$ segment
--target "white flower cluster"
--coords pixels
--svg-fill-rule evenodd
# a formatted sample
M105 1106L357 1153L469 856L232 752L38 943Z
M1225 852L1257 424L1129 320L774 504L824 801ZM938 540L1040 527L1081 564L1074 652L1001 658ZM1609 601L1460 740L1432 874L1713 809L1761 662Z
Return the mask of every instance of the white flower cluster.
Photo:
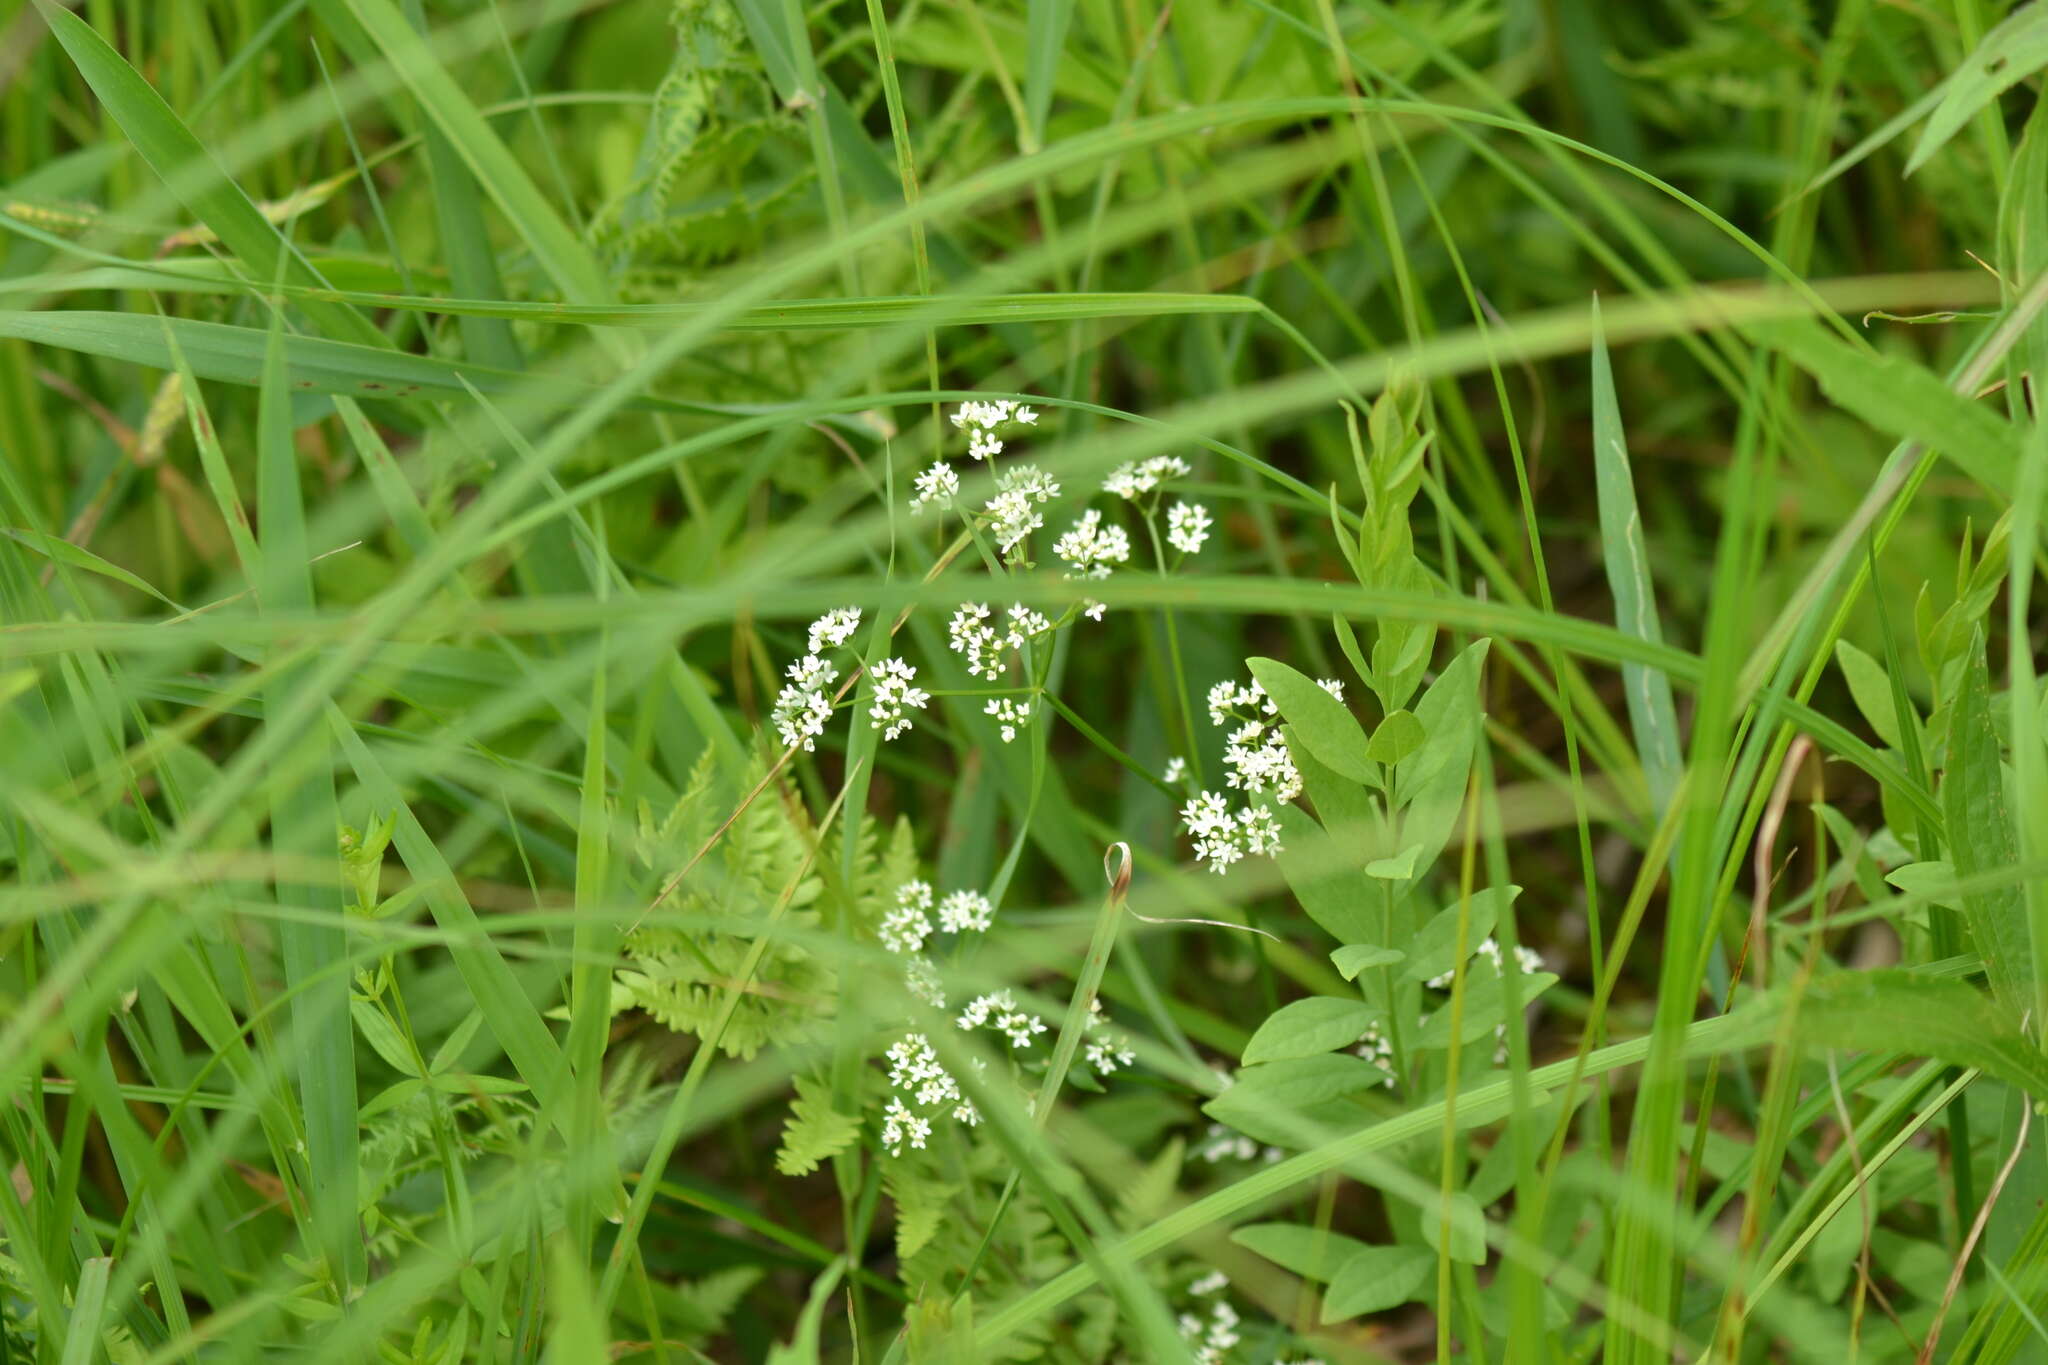
M1284 1156L1283 1150L1274 1146L1261 1146L1248 1137L1219 1122L1211 1122L1195 1154L1202 1161L1213 1164L1228 1160L1248 1161L1261 1160L1268 1164L1278 1163Z
M833 608L810 624L807 633L807 646L810 654L821 654L827 648L844 646L858 630L861 618L861 609L857 607Z
M948 625L949 647L965 659L969 673L993 681L1000 679L1009 660L1020 652L1028 641L1053 630L1053 623L1041 613L1018 604L1011 607L1001 628L990 624L991 610L986 603L965 603L956 609Z
M881 1142L892 1156L901 1156L905 1146L925 1149L934 1129L930 1119L904 1103L903 1095L910 1095L921 1108L949 1113L954 1120L973 1126L979 1123L979 1114L965 1097L957 1082L939 1063L936 1052L924 1034L912 1032L889 1048L886 1055L891 1065L888 1083L902 1094L892 1095L885 1106Z
M1015 1050L1029 1046L1034 1036L1045 1033L1048 1028L1041 1017L1019 1008L1011 992L1005 990L977 997L963 1010L956 1021L958 1028L969 1031L986 1026L1004 1035Z
M1067 579L1101 580L1109 577L1115 565L1127 563L1130 557L1130 541L1123 527L1104 524L1101 511L1091 508L1055 543L1054 553L1068 565ZM1090 600L1085 607L1085 614L1092 620L1101 621L1106 604Z
M1377 1023L1368 1025L1353 1050L1355 1055L1379 1065L1387 1074L1381 1085L1389 1089L1395 1084L1394 1073L1393 1052L1390 1040L1381 1031Z
M1059 483L1034 465L1019 465L998 476L996 494L985 502L984 509L1000 552L1007 557L1033 531L1044 526L1043 515L1037 510L1059 495Z
M1183 1339L1192 1349L1192 1357L1198 1365L1219 1365L1241 1339L1236 1329L1240 1323L1239 1315L1223 1297L1217 1297L1210 1305L1206 1316L1193 1312L1179 1314L1178 1324ZM1221 1294L1220 1289L1211 1292Z
M908 956L920 953L934 929L929 913L934 910L935 894L930 884L918 878L899 885L895 893L896 905L885 916L877 930L885 948L895 954ZM994 907L986 895L977 890L959 889L936 901L939 932L958 934L988 931L993 925Z
M1210 532L1212 520L1206 508L1199 504L1187 502L1176 502L1167 509L1168 541L1176 549L1186 554L1195 554L1201 550Z
M1198 791L1183 806L1180 817L1195 838L1194 855L1219 874L1246 855L1277 854L1283 849L1275 806L1293 801L1301 794L1301 780L1278 724L1278 708L1257 681L1241 685L1225 679L1212 687L1206 697L1211 724L1219 728L1233 725L1224 753L1228 787L1245 793L1246 805L1233 809L1225 793ZM1171 784L1185 777L1185 765L1177 758L1167 769L1164 779ZM1342 701L1342 684L1334 680L1317 681L1335 699Z
M1039 414L1031 408L1006 399L989 402L970 400L961 404L951 417L952 425L969 433L970 455L977 460L987 459L1001 453L1004 444L994 433L1012 422L1026 426L1035 425Z
M1101 1000L1097 997L1091 1001L1091 1011L1084 1024L1083 1058L1100 1075L1107 1076L1120 1069L1127 1069L1135 1065L1136 1057L1126 1036L1108 1031L1107 1019L1102 1009Z
M911 684L917 670L899 657L879 660L870 672L872 681L870 715L872 727L883 730L885 740L893 741L912 728L910 710L923 710L930 701L930 693Z
M785 671L788 681L779 692L770 719L784 747L800 746L807 752L814 751L816 738L823 733L834 708L828 691L839 675L836 667L813 653L792 662Z
M1191 471L1188 463L1176 456L1155 456L1142 461L1126 463L1117 467L1104 481L1102 490L1129 500L1134 500L1153 490L1167 480L1187 477Z
M999 723L1001 740L1006 744L1014 741L1021 726L1027 723L1033 705L1028 700L1019 702L1009 698L991 699L984 707L984 713L994 717Z
M914 477L916 493L909 503L912 514L921 513L927 505L943 504L950 505L960 491L958 474L945 461L937 461Z
M1500 974L1503 966L1503 952L1496 939L1490 935L1477 946L1474 956L1487 962ZM1517 945L1514 951L1515 961L1522 974L1532 974L1543 970L1543 961L1538 953L1524 945ZM1432 989L1449 989L1456 975L1454 969L1427 980L1425 984Z

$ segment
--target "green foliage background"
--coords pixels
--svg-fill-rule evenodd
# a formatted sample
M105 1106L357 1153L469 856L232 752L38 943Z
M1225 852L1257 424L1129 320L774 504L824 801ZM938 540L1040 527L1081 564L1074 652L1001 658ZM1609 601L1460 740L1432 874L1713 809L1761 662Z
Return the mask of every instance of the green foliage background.
M2048 454L2031 384L2048 362L2048 8L1976 0L1599 4L1589 0L915 0L899 5L759 0L0 0L0 1235L0 1361L1479 1360L2047 1360L2048 768L2032 599ZM999 556L972 516L909 513L916 473L949 460L970 512L991 489L948 409L997 397L1038 409L1011 439L1064 488L1023 550ZM952 1006L987 992L1046 1031L1015 1048L919 1004L884 928L914 880L988 895L995 927L933 949ZM1304 790L1265 802L1285 847L1212 876L1190 852L1188 802L1224 785L1230 731L1249 719ZM812 618L846 604L864 613L838 664L845 699L813 752L780 744L769 718ZM907 1028L976 1115L903 1152L882 1126ZM1047 614L997 688L948 651L947 619L965 601ZM1092 498L1138 551L1104 581L1067 579L1052 542ZM908 658L933 695L909 737L883 744L867 716L885 656ZM1216 521L1200 553L1153 552L1168 501L1199 502ZM1116 467L1177 458L1164 490L1128 504L1095 492ZM1236 722L1208 724L1209 688L1257 682ZM1033 701L1014 743L984 708L997 693Z

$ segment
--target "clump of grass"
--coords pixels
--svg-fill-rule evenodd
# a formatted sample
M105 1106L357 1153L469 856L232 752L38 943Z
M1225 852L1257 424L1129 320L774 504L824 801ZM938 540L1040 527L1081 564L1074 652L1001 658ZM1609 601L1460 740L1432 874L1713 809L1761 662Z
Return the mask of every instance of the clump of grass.
M16 4L0 8L0 864L0 1360L1068 1361L2030 1359L2044 1351L2048 799L2033 587L2047 459L2031 393L2048 355L2038 11L1509 5L776 7L753 0Z

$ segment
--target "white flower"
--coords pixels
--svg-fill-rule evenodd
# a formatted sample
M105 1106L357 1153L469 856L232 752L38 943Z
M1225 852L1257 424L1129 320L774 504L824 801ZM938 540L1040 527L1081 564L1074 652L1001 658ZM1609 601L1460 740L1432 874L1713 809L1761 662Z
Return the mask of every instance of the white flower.
M906 1139L910 1147L921 1149L925 1147L932 1132L931 1123L907 1108L898 1097L891 1096L885 1109L881 1138L882 1144L892 1156L901 1157Z
M1033 1035L1046 1033L1048 1027L1040 1017L1021 1011L1013 1011L997 1016L994 1027L1006 1036L1015 1050L1029 1046Z
M1235 1132L1222 1123L1211 1123L1206 1131L1204 1143L1197 1153L1201 1160L1211 1163L1232 1159L1250 1161L1258 1155L1258 1145L1249 1138Z
M1390 1088L1394 1085L1393 1067L1393 1053L1391 1043L1382 1033L1377 1023L1368 1025L1353 1050L1355 1055L1372 1062L1388 1073L1381 1083L1383 1087Z
M1211 871L1220 874L1244 855L1240 827L1222 794L1205 791L1192 798L1183 808L1181 817L1195 837L1194 852L1197 858L1208 862Z
M1174 785L1184 780L1187 775L1187 764L1184 758L1176 756L1170 759L1162 775L1162 781L1168 785Z
M1230 1286L1230 1281L1226 1275L1219 1270L1202 1277L1189 1286L1188 1293L1192 1296L1201 1297L1226 1291Z
M947 1006L947 999L935 965L930 958L921 955L912 957L905 965L905 986L915 998L933 1009L944 1010Z
M1102 485L1104 491L1129 499L1136 499L1170 479L1187 477L1191 470L1186 462L1175 456L1155 456L1140 462L1127 463L1114 469Z
M1212 725L1223 726L1230 715L1244 711L1270 716L1277 715L1277 705L1268 698L1261 684L1255 681L1246 686L1238 686L1227 679L1211 687L1207 695L1208 712Z
M887 912L880 924L878 932L883 944L890 952L902 955L918 953L923 947L925 940L932 932L931 923L922 910L912 906L899 906Z
M906 713L910 710L923 710L928 704L931 694L910 684L917 670L899 658L884 658L871 669L873 685L869 715L873 728L884 730L884 740L894 740L912 728L912 720Z
M1279 727L1266 722L1248 721L1231 735L1223 757L1229 771L1227 785L1255 794L1264 793L1270 788L1275 801L1289 802L1301 793L1301 779Z
M1207 510L1199 504L1178 501L1168 508L1168 541L1176 549L1188 554L1199 553L1208 537L1212 520Z
M933 908L933 891L929 884L919 879L914 879L899 886L896 891L896 907L886 914L877 931L884 945L892 953L907 955L918 953L922 948L924 941L933 931L927 912Z
M1238 813L1238 821L1243 833L1247 851L1254 855L1276 855L1282 851L1279 827L1273 809L1262 806L1249 806Z
M991 699L984 707L984 713L996 718L1000 727L1000 737L1005 744L1015 741L1018 728L1027 722L1031 709L1030 701L1018 702L1010 698Z
M1128 562L1131 546L1127 534L1121 526L1105 525L1100 510L1088 509L1069 531L1056 542L1053 552L1075 571L1068 575L1094 579L1107 578L1113 565Z
M937 461L914 477L916 492L909 505L913 513L920 513L927 505L950 504L959 492L960 485L957 473L943 461Z
M1474 949L1474 960L1483 960L1499 974L1503 965L1502 951L1496 939L1490 935ZM1543 971L1543 963L1539 954L1523 945L1517 945L1514 954L1517 965L1522 975ZM1432 989L1448 989L1456 976L1454 969L1427 980L1425 984Z
M956 1022L959 1029L968 1030L988 1026L1005 1035L1016 1050L1029 1046L1033 1036L1047 1031L1043 1019L1019 1008L1008 990L976 997L959 1015Z
M997 493L985 503L984 509L1001 553L1007 555L1033 531L1044 526L1043 516L1035 509L1049 502L1060 493L1060 485L1035 465L1019 465L998 476Z
M1316 679L1316 685L1323 689L1334 699L1340 702L1344 702L1344 686L1341 681L1332 679Z
M1018 604L1009 609L1004 627L1000 629L987 623L992 612L986 604L966 603L957 608L948 624L949 646L964 658L970 673L993 681L1001 678L1006 662L1006 653L1020 652L1027 641L1051 630L1051 622L1041 614Z
M771 713L771 720L784 746L800 746L807 752L814 751L816 737L822 734L832 714L832 702L827 692L838 676L837 668L812 653L792 663L787 670L789 681L779 692Z
M832 609L813 622L808 629L808 652L813 655L821 654L826 648L844 645L857 631L860 623L861 610L858 606Z
M999 1010L1013 1010L1015 1006L1014 998L1008 990L977 996L961 1013L955 1022L962 1031L970 1031L986 1024L992 1012Z
M992 927L994 910L988 898L977 890L963 889L949 893L937 906L941 930L952 933L985 932Z
M1239 1314L1224 1300L1220 1298L1211 1303L1209 1316L1206 1321L1197 1314L1187 1313L1179 1315L1178 1326L1185 1341L1194 1348L1191 1356L1198 1365L1219 1365L1241 1339L1236 1329L1240 1322Z
M1104 1036L1087 1038L1083 1050L1085 1062L1100 1074L1106 1076L1121 1068L1128 1068L1135 1065L1136 1057L1126 1036L1104 1032ZM1091 1000L1091 1008L1083 1027L1084 1036L1107 1030L1107 1020L1103 1012L1100 997Z
M1097 580L1108 578L1114 565L1128 562L1131 550L1128 535L1121 526L1104 525L1100 511L1090 508L1073 527L1055 543L1054 553L1071 567L1064 577ZM1106 605L1100 602L1089 601L1083 610L1092 620L1101 620Z

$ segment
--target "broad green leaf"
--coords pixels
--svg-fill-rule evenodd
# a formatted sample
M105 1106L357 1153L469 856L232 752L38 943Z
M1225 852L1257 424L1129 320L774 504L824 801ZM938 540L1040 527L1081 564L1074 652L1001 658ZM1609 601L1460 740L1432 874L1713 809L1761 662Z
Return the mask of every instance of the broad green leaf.
M1349 709L1313 680L1289 666L1269 658L1253 657L1246 661L1253 676L1277 706L1293 737L1323 764L1340 774L1362 784L1376 781L1364 731Z
M1441 672L1414 708L1427 736L1424 745L1406 761L1401 787L1404 810L1399 839L1402 846L1419 845L1418 862L1422 868L1431 865L1447 843L1465 803L1467 783L1482 721L1478 684L1489 643L1482 639L1467 647Z
M1309 1056L1351 1046L1358 1042L1368 1027L1379 1021L1380 1011L1360 1001L1334 997L1318 996L1292 1002L1271 1014L1255 1032L1244 1049L1242 1060L1246 1065Z
M2021 450L2018 430L1987 406L1957 393L1933 373L1905 356L1859 350L1829 333L1819 323L1802 319L1747 324L1745 331L1761 344L1779 352L1810 374L1830 400L1891 438L1916 441L1951 458L1961 470L1987 490L2009 497Z
M1466 984L1459 1016L1461 1045L1468 1046L1490 1038L1506 1021L1506 980L1499 975L1488 972L1473 974ZM1455 1001L1447 1000L1411 1037L1410 1047L1416 1051L1449 1048ZM1555 974L1539 972L1522 974L1518 981L1520 1003L1525 1007L1559 981Z
M1355 1121L1358 1113L1350 1096L1385 1085L1387 1073L1371 1062L1349 1053L1331 1053L1256 1064L1238 1070L1233 1085L1204 1105L1202 1110L1210 1117L1260 1141L1283 1146L1293 1142L1293 1127L1286 1118L1290 1112L1298 1112L1321 1122Z
M1895 749L1904 748L1890 681L1884 667L1875 659L1845 639L1836 643L1836 661L1848 686L1857 709L1883 742Z
M1950 724L1948 762L1941 787L1950 858L1957 878L1966 880L2014 866L2018 860L2016 833L2008 810L1998 736L1993 723L1983 636L1980 629L1973 637ZM2031 945L2022 890L2014 884L1964 895L1964 912L1996 997L2016 1016L2033 1007Z
M1420 1209L1420 1224L1422 1235L1432 1248L1449 1255L1451 1259L1474 1265L1484 1264L1487 1255L1485 1235L1486 1222L1483 1212L1470 1195L1460 1191L1449 1195L1448 1209L1434 1202ZM1444 1244L1443 1235L1448 1230L1448 1248Z
M1283 837L1282 851L1275 860L1303 910L1340 944L1369 942L1384 935L1380 913L1368 905L1357 878L1359 852L1351 841L1341 840L1324 830L1316 820L1293 804L1278 806L1276 813Z
M1465 903L1455 902L1433 915L1415 935L1406 949L1411 963L1403 975L1406 980L1425 981L1450 972L1457 962L1461 915L1469 917L1464 932L1464 954L1468 958L1494 930L1501 909L1519 896L1520 886L1486 888L1473 893Z
M1332 952L1330 956L1341 975L1347 980L1355 980L1360 973L1371 968L1397 964L1405 960L1405 953L1390 948L1367 945L1347 945Z
M1997 96L2048 66L2048 4L2025 4L1988 32L1945 83L1945 91L1907 161L1905 172L1910 176Z
M359 1122L365 1122L379 1114L408 1102L426 1090L428 1081L416 1076L406 1076L381 1091L363 1104L358 1113Z
M360 999L351 1000L351 1013L356 1027L375 1052L391 1067L406 1076L416 1077L420 1075L420 1065L400 1032L373 1003Z
M1387 765L1396 765L1417 751L1425 741L1426 735L1420 722L1410 710L1399 709L1384 717L1372 734L1366 755L1376 762Z
M1358 1239L1323 1228L1289 1223L1269 1222L1245 1225L1231 1232L1231 1240L1299 1276L1316 1281L1328 1281L1349 1259L1373 1249Z
M2040 1099L2048 1099L2048 1060L2019 1027L2019 1017L1981 990L1961 980L1920 975L1896 968L1864 971L1841 971L1813 980L1798 998L1797 1038L1805 1045L1903 1053L1980 1069ZM1758 1044L1770 1039L1770 1010L1758 1010L1743 1017Z
M1592 368L1592 414L1595 480L1601 533L1600 542L1607 580L1615 601L1617 626L1624 632L1652 644L1662 643L1662 633L1621 416L1596 299L1593 309ZM1625 698L1653 810L1661 812L1669 806L1683 767L1670 679L1661 670L1626 662L1621 668Z
M1391 881L1409 881L1414 879L1418 859L1422 851L1421 844L1411 844L1393 857L1373 860L1367 863L1364 869L1365 875L1377 879Z
M1902 891L1938 906L1954 911L1963 911L1962 897L1956 888L1955 868L1949 862L1936 860L1918 862L1900 866L1885 874L1885 880Z
M1324 1301L1322 1319L1326 1324L1395 1307L1417 1296L1437 1259L1429 1250L1410 1246L1367 1246L1353 1253L1332 1276Z

